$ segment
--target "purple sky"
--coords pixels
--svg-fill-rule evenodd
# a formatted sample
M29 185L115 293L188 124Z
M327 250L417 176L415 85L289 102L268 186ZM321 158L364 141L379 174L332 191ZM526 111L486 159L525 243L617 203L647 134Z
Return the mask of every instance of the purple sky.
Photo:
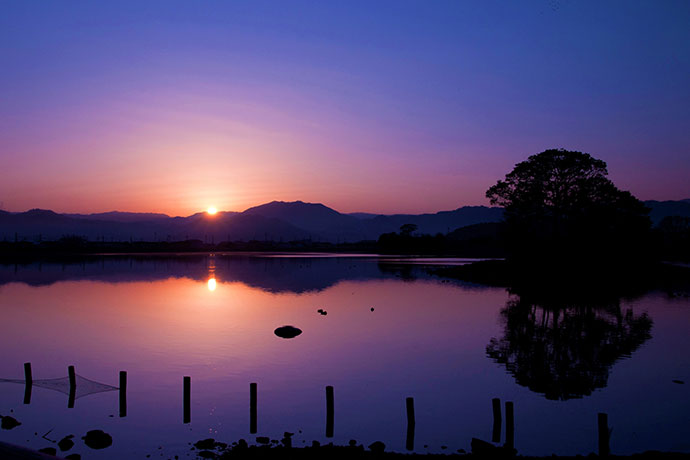
M432 212L472 204L488 204L483 192L530 154L557 147L588 152L607 162L613 182L643 199L681 199L690 195L690 1L481 1L273 2L251 1L69 2L24 0L3 3L0 25L0 200L10 212L39 207L63 212L154 211L184 216L213 205L223 210L239 210L274 199L320 202L344 212Z

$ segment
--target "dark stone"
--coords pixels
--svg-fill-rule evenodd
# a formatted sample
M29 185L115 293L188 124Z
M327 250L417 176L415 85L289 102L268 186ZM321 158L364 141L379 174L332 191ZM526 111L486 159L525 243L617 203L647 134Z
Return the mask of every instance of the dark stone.
M72 435L65 437L58 442L58 446L60 450L64 452L69 450L74 446L74 442L70 439L74 436Z
M259 444L261 444L265 445L270 443L270 439L269 437L265 437L261 436L256 438L256 442Z
M112 445L112 437L108 434L100 430L92 430L87 432L86 436L82 438L87 446L93 449L97 450L106 448Z
M677 380L676 379L672 380L673 383L680 384L684 384L685 382L681 380Z
M195 443L194 445L197 449L204 450L213 449L215 445L215 439L211 438L201 440Z
M242 439L239 439L237 443L236 448L240 449L244 449L248 448L248 444L246 440Z
M288 432L284 432L284 437L289 438L293 436L294 434L295 433Z
M0 428L7 430L10 430L15 428L20 425L22 424L14 418L10 416L0 416L1 417Z
M76 453L72 453L74 454L67 455L65 458L65 460L81 460L81 455Z
M488 442L481 440L477 438L471 438L471 448L472 454L481 455L493 455L497 448L492 444Z
M205 450L198 452L197 455L198 456L202 458L217 458L218 456L217 454L211 451Z
M443 450L447 449L447 446L443 445L441 447L442 451Z
M357 443L356 440L352 439L353 440L350 440L348 444L349 444L350 447L355 447Z
M320 447L320 443L318 441L314 440L313 439L311 447L314 448L318 448Z
M368 446L371 451L375 453L383 453L385 450L385 445L384 443L380 441L376 441Z
M54 456L57 454L57 450L53 447L47 447L45 448L39 449L38 452Z
M276 336L286 339L294 338L302 333L301 329L288 325L277 328L274 332Z
M288 448L292 448L292 441L291 437L287 436L281 440L283 447Z

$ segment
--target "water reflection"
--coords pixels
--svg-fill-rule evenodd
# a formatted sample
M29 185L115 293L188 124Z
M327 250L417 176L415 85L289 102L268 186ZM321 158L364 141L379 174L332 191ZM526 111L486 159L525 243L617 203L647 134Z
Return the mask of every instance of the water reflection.
M44 286L67 280L86 280L116 283L139 281L154 281L172 278L187 278L206 283L209 291L214 291L220 282L240 282L250 287L273 293L301 293L322 291L342 281L382 279L431 279L424 266L402 263L398 261L384 262L374 257L305 257L298 254L289 256L273 257L257 254L193 254L189 255L122 256L88 257L84 259L49 263L39 262L24 264L0 264L0 286L13 282L20 282L33 286Z
M504 326L503 337L492 338L486 348L487 355L496 362L505 365L506 369L515 379L517 383L552 400L566 400L590 395L594 390L606 387L610 369L616 361L628 357L642 344L651 338L652 319L645 313L635 314L632 308L622 308L620 297L609 297L605 300L589 298L569 299L565 294L552 292L545 295L523 294L510 299L500 313Z
M216 279L214 278L210 278L207 282L207 286L208 290L212 292L216 290L217 284Z

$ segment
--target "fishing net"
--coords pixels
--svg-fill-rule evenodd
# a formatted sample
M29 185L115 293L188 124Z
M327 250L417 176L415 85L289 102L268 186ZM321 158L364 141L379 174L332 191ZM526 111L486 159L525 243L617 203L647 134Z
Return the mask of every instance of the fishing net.
M118 387L112 386L88 379L77 374L76 377L76 388L75 399L93 394L118 390ZM32 382L32 387L37 387L44 388L62 393L68 395L70 394L70 389L69 376L64 378L44 379L34 379ZM25 384L25 380L21 379L0 379L0 383L5 382L10 383Z

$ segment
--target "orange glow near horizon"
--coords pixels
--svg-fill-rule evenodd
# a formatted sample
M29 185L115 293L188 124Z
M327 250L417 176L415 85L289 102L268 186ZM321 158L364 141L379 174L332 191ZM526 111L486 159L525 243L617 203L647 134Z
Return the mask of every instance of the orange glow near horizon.
M207 282L207 286L208 290L212 292L216 290L217 284L216 279L214 278L210 278Z

